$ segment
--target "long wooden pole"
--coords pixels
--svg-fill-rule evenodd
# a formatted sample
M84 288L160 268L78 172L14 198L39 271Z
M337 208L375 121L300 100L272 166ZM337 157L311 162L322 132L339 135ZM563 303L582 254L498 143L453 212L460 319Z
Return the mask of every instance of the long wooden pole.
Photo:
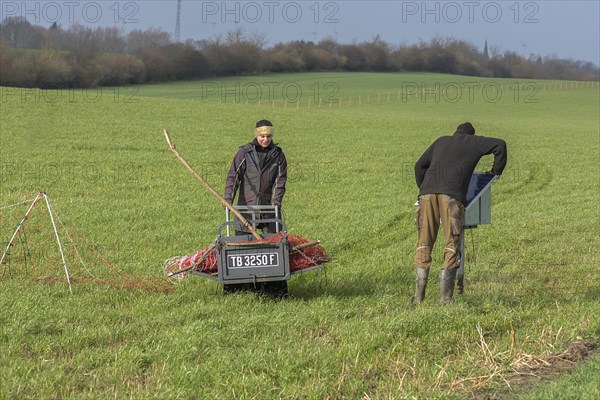
M167 129L164 129L164 134L171 151L179 160L192 174L196 178L205 186L208 191L216 197L220 201L222 205L228 208L250 232L257 240L263 240L263 239L237 209L234 208L232 204L227 201L199 174L193 169L177 150L169 135Z

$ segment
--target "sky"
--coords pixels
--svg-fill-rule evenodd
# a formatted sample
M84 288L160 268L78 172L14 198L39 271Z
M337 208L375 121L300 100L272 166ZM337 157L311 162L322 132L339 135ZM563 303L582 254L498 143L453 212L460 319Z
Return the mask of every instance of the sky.
M588 61L600 66L600 0L571 1L557 0L533 1L515 0L501 1L366 1L362 0L322 1L313 0L281 1L276 0L254 1L216 1L182 0L180 39L207 39L240 28L247 34L263 34L268 45L295 40L318 41L327 37L335 38L341 43L363 42L371 40L378 35L391 45L410 45L423 41L427 42L436 37L462 39L482 48L487 39L490 52L514 51L527 58L530 54ZM0 0L0 19L15 15L24 16L31 22L46 26L55 21L66 28L75 21L90 26L118 26L127 31L155 27L174 34L176 18L177 0L148 0L44 1Z

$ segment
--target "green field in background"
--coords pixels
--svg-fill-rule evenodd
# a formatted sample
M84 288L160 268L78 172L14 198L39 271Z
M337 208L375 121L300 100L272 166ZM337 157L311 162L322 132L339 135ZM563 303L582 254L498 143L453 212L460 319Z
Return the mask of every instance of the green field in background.
M288 186L282 209L290 233L320 240L334 260L323 270L291 277L289 300L274 302L247 294L223 296L217 282L190 276L167 295L76 284L71 295L65 282L40 284L35 266L16 263L0 267L0 398L307 398L314 399L463 398L477 387L476 377L493 375L494 368L509 372L511 363L524 354L542 356L563 351L571 339L582 338L598 341L600 334L599 248L600 214L600 92L597 86L573 82L489 79L432 74L313 73L280 74L133 87L48 91L0 87L0 206L12 204L46 190L58 214L74 225L92 247L128 274L163 275L162 262L169 257L196 252L213 241L224 214L222 206L170 154L161 130L167 127L179 151L220 193L235 149L251 140L255 121L269 118L276 127L275 141L284 149L289 163ZM508 143L508 167L493 188L492 223L467 233L466 290L451 307L438 304L437 273L430 280L426 302L413 308L415 228L412 222L417 191L412 165L436 137L451 133L463 121L472 121L479 135L499 137ZM598 355L572 375L520 396L532 399L559 392L566 398L595 398L598 393ZM29 220L28 248L59 278L65 275L47 217L39 208ZM15 226L8 224L27 210L22 207L1 210L0 243L3 250ZM501 375L496 374L483 388L507 390ZM441 267L441 243L434 249L434 271ZM479 170L489 170L491 156L482 159ZM281 92L283 87L303 93L297 98ZM479 327L489 349L483 351ZM256 100L250 90L261 87ZM88 269L101 268L91 260Z

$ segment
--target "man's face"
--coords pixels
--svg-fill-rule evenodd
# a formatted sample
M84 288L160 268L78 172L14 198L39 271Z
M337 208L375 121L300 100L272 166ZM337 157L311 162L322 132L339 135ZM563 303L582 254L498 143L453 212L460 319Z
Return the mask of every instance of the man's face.
M272 140L272 136L262 135L260 135L256 137L257 139L257 141L262 148L266 148L271 144Z

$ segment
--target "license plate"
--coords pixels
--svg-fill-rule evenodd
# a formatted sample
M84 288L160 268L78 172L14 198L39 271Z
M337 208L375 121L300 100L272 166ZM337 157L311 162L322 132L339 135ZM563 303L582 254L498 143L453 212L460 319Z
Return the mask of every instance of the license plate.
M245 268L268 267L279 267L279 253L260 253L258 254L242 254L228 255L228 260L227 258L229 268Z

